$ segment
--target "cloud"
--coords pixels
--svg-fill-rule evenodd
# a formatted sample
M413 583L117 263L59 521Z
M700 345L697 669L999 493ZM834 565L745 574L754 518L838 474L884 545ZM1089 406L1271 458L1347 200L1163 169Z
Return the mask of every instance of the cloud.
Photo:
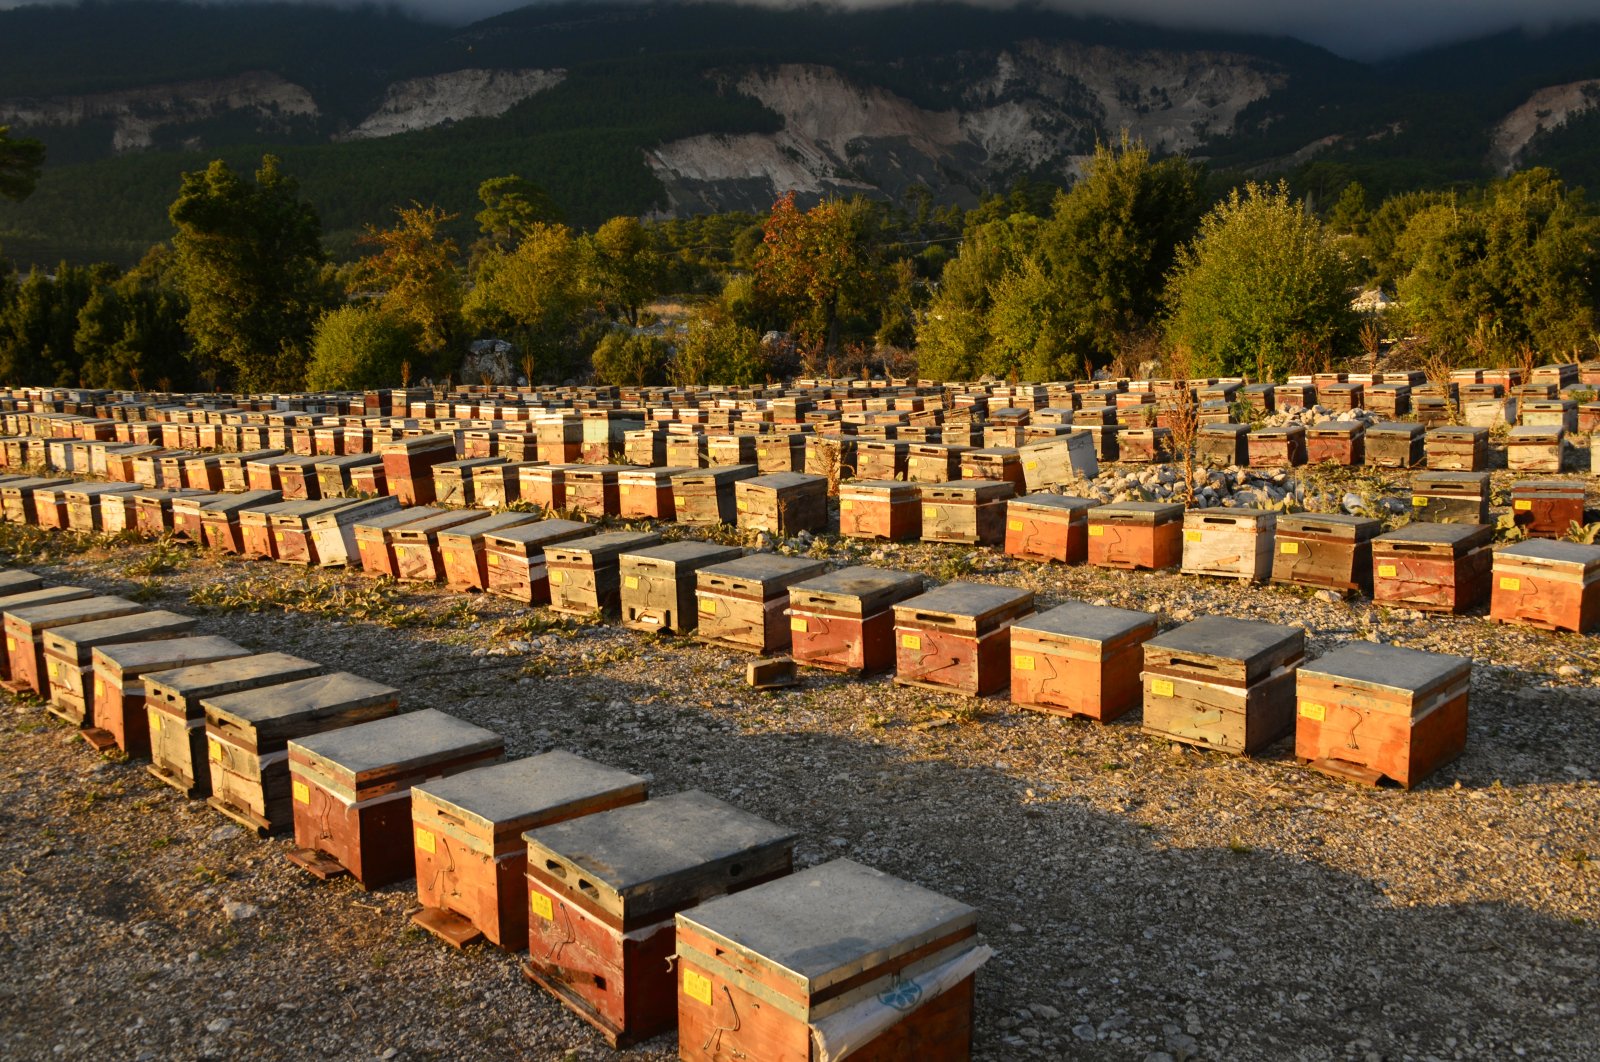
M1040 0L1046 6L1069 13L1102 15L1178 28L1238 31L1292 36L1357 59L1378 58L1514 28L1544 30L1567 23L1600 21L1595 0L1207 0L1204 4L1191 0ZM528 5L518 0L392 0L397 6L432 21L458 25ZM828 0L837 7L856 8L895 6L908 0ZM65 0L0 0L0 9L39 3L69 2ZM742 0L774 7L792 0ZM989 6L1005 6L1012 0L982 0Z

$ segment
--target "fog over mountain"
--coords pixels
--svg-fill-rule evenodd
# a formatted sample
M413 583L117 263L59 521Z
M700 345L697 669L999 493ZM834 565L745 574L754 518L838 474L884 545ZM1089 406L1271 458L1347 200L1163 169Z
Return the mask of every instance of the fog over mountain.
M1367 60L1387 57L1512 28L1544 33L1571 22L1597 20L1596 0L1290 0L1210 0L1202 5L1190 0L1042 0L1032 5L1076 14L1109 16L1183 29L1231 30L1292 36L1349 57ZM456 24L469 22L529 5L516 0L395 0L393 5L433 21ZM903 4L907 0L830 0L827 6L843 8L885 7ZM1 9L71 0L0 0ZM796 6L785 0L742 0L772 6ZM977 6L1011 6L1007 0L994 0ZM290 0L294 2L325 3L329 0ZM235 0L195 0L199 2L224 3Z

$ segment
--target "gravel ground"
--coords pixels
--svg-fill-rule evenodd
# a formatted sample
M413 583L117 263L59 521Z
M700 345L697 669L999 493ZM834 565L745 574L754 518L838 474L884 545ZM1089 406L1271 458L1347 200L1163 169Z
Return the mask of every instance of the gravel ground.
M44 546L11 532L12 563L203 616L202 627L258 650L285 649L401 687L403 708L438 707L504 733L511 756L559 747L652 776L655 794L698 787L802 832L802 865L844 855L975 904L997 958L978 975L975 1055L982 1058L1192 1059L1589 1059L1600 1055L1600 757L1600 641L1460 618L1427 617L1289 588L1019 563L988 551L817 540L814 555L1035 588L1042 607L1070 597L1159 611L1168 624L1212 612L1304 625L1312 656L1361 636L1475 657L1469 744L1465 756L1413 792L1349 786L1296 766L1287 743L1252 761L1199 753L1140 734L1137 713L1106 727L891 684L807 672L795 691L759 694L743 686L741 654L569 620L495 599L381 585L352 573L313 573L153 545ZM519 977L518 958L481 946L458 953L409 926L410 883L365 894L348 881L319 883L285 861L286 840L260 841L118 758L97 756L34 703L12 699L0 720L0 955L12 974L0 981L0 1054L12 1058L584 1059L613 1055L594 1033ZM267 587L304 591L299 612L239 608ZM625 1053L640 1060L677 1057L670 1036ZM199 610L189 595L220 590L233 605Z

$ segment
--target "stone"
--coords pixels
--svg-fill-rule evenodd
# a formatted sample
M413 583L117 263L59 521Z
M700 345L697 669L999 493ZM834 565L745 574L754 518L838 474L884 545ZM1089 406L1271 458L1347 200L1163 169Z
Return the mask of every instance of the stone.
M259 914L259 907L250 903L228 900L223 903L224 914L229 921L236 922L252 918Z

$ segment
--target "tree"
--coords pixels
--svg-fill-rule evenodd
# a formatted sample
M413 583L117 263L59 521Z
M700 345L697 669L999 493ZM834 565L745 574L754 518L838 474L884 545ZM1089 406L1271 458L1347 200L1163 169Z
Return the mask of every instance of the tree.
M1295 367L1295 357L1340 355L1355 350L1359 320L1350 307L1351 271L1348 262L1319 221L1291 197L1286 182L1274 186L1252 183L1234 190L1203 219L1194 244L1180 249L1169 283L1166 333L1172 345L1192 350L1194 371L1201 374L1234 375L1250 374L1259 379L1281 378Z
M990 314L994 292L1008 274L1019 270L1032 253L1041 219L1031 214L1020 213L972 225L964 231L959 254L945 264L938 289L920 319L916 335L920 375L937 380L972 380L999 367L990 355L992 343Z
M78 316L100 286L108 284L118 275L115 267L108 265L78 267L62 262L51 276L35 269L15 288L0 313L0 379L15 384L54 386L79 386L83 362L76 343Z
M676 387L715 383L747 386L763 382L766 374L759 335L753 330L713 314L700 314L690 317L686 332L679 341L671 371L671 381Z
M416 349L441 376L449 372L455 360L453 348L460 338L462 319L462 286L457 264L458 247L454 240L443 235L441 230L457 217L438 208L414 203L396 210L397 224L385 230L370 226L359 242L375 250L357 264L353 279L358 286L373 288L379 307L390 315L410 321L415 334Z
M1036 257L1029 257L1003 277L993 290L992 305L987 316L987 330L991 338L987 371L1032 381L1067 380L1084 375L1082 320L1064 304L1062 288Z
M525 238L539 225L557 224L563 221L561 213L549 196L541 187L516 175L486 179L479 185L478 196L484 207L475 217L481 231L494 246L504 249L513 246Z
M153 247L135 268L113 282L98 288L78 315L75 342L83 361L82 379L89 387L120 388L155 386L163 390L186 389L193 385L194 367L190 359L192 340L185 325L189 306L173 280L173 252L163 244Z
M638 327L639 312L646 302L657 294L664 276L665 262L656 249L650 233L635 217L615 217L602 224L594 234L583 241L585 281L613 320L623 319L632 327Z
M416 325L375 302L346 305L330 311L318 321L313 340L313 353L305 385L312 390L353 390L396 385L402 378L402 366L410 361L416 350Z
M480 262L475 284L466 301L465 311L470 322L480 329L514 339L546 377L565 373L573 334L584 304L578 282L578 245L570 229L562 225L535 223L514 251L492 250Z
M657 385L666 383L670 349L666 343L654 337L641 335L631 335L622 331L607 332L595 348L592 357L595 378L597 383L632 386Z
M0 198L21 202L31 194L37 182L45 157L45 147L40 141L27 138L12 138L9 134L9 127L0 125Z
M788 192L775 203L764 227L763 249L757 263L758 284L785 308L796 331L804 332L833 352L840 347L839 322L843 314L861 309L877 292L880 265L870 222L871 205L863 199L825 200L806 212L796 208L794 192Z
M190 304L187 323L200 356L214 360L228 379L249 390L298 388L303 380L312 328L332 297L320 244L320 223L313 206L300 198L296 180L281 171L278 158L266 155L252 182L241 179L220 159L203 171L184 173L180 194L170 208L180 288Z

